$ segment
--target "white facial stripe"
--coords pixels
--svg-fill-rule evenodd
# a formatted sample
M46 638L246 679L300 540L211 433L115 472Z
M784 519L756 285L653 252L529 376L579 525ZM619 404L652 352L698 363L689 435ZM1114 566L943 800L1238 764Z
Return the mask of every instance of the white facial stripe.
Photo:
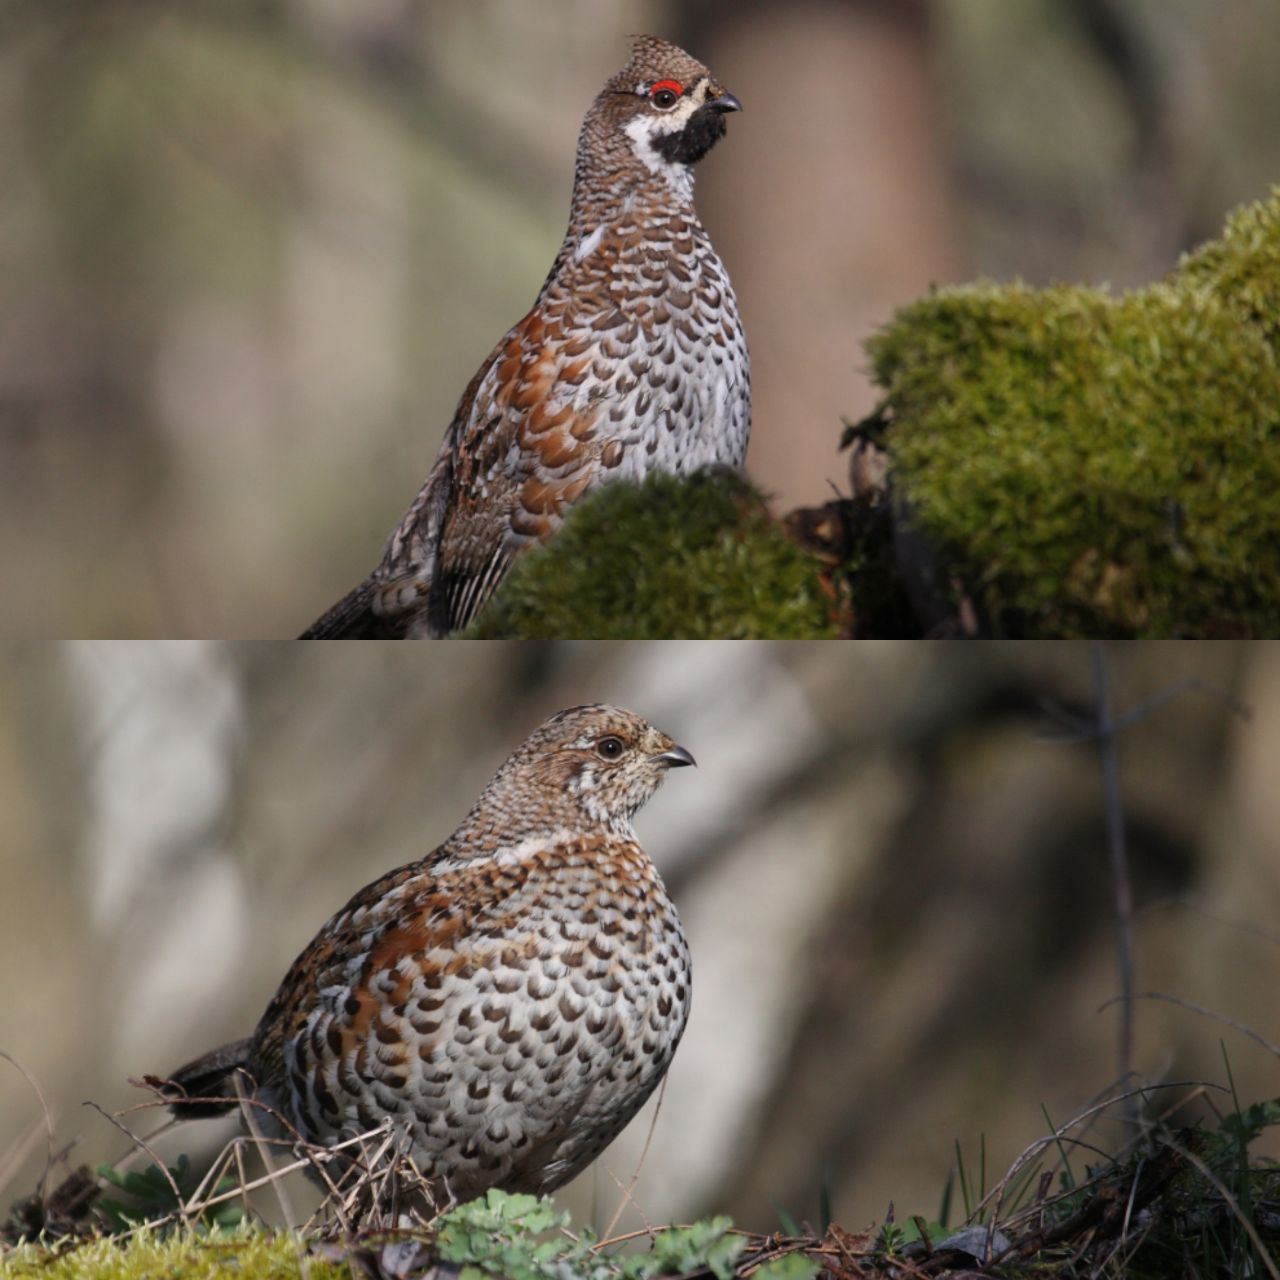
M693 173L689 166L667 161L653 148L652 139L655 134L670 132L674 124L677 129L683 124L674 112L664 117L645 115L637 115L624 126L624 131L632 141L633 149L637 157L649 171L664 178L673 191L683 200L691 201L693 192Z

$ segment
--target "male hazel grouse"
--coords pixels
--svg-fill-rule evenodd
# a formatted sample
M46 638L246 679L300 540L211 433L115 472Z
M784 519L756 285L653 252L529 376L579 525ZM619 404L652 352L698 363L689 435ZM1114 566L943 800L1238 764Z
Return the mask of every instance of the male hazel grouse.
M359 892L327 922L290 968L251 1037L208 1053L157 1084L181 1119L217 1114L236 1107L237 1072L265 1133L330 1146L389 1121L398 1143L439 1192L465 1201L490 1189L548 1194L589 1164L625 1126L663 1078L685 1027L691 999L690 957L676 911L631 825L636 812L661 785L669 769L695 763L686 749L630 711L595 704L560 711L536 730L499 770L452 836L426 857L388 873Z
M693 208L693 167L726 132L725 115L742 106L701 63L667 41L646 35L636 39L629 64L606 84L586 115L580 134L568 232L531 311L503 337L466 388L425 483L386 545L382 561L369 577L316 621L301 638L437 637L466 626L489 598L517 555L555 532L570 505L599 483L640 480L653 471L684 475L711 466L742 466L750 427L750 372L745 336L728 276Z

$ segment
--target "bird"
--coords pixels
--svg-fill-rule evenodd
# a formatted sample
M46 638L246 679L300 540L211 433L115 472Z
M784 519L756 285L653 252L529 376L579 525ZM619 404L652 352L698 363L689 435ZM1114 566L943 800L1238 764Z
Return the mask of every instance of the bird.
M330 918L292 964L251 1036L206 1053L165 1078L149 1077L179 1120L216 1115L237 1108L237 1075L264 1135L330 1146L389 1122L400 1152L411 1156L435 1196L467 1201L492 1189L541 1195L562 1186L596 1157L625 1126L663 1078L687 1023L691 998L690 956L682 926L657 870L637 840L632 820L673 768L695 764L692 754L634 713L608 704L563 709L540 725L502 765L453 834L432 852L373 881Z
M531 311L504 335L465 388L425 482L388 542L378 568L301 634L303 639L438 637L466 627L491 596L517 556L553 535L574 503L605 482L638 482L655 471L685 476L703 469L740 469L744 463L751 421L750 364L745 334L730 279L693 207L694 167L726 133L726 116L743 106L703 65L679 47L655 36L638 36L626 67L608 81L586 114L579 137L568 230Z

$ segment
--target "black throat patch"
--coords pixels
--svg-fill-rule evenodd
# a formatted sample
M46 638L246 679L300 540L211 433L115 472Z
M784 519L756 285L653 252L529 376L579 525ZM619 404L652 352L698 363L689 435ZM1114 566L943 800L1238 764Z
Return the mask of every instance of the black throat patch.
M656 136L653 141L654 150L669 162L690 165L697 163L727 131L723 112L709 105L700 108L693 114L681 131Z

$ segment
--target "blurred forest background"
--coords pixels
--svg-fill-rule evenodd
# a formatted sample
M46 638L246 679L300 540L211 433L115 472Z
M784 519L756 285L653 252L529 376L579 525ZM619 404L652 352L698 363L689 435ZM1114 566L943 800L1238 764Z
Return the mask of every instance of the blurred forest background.
M672 777L637 826L678 902L694 951L694 1015L672 1071L634 1199L651 1222L728 1210L746 1227L777 1229L779 1208L816 1223L824 1183L844 1225L936 1211L958 1142L975 1177L984 1142L988 1186L1026 1145L1073 1114L1116 1079L1116 970L1099 764L1093 743L1062 740L1061 711L1091 714L1091 650L1086 644L705 644L329 646L93 643L0 648L1 1049L23 1062L50 1100L59 1144L79 1136L74 1161L118 1156L128 1144L82 1101L118 1109L148 1098L126 1083L250 1031L294 955L354 890L447 837L506 754L553 709L600 698L636 708L692 750L700 767ZM1136 902L1137 991L1170 993L1277 1038L1276 975L1280 953L1280 646L1221 644L1118 645L1109 656L1117 715L1168 689L1183 689L1125 732L1118 747ZM1242 1034L1168 1002L1138 1002L1135 1066L1143 1081L1225 1081L1224 1046L1242 1104L1276 1095L1276 1059ZM0 1061L0 1208L32 1188L45 1160L40 1107L18 1072ZM649 1133L650 1108L565 1196L578 1215L606 1223ZM171 1134L166 1153L213 1151L233 1130L211 1121ZM1103 1122L1087 1136L1105 1149L1123 1137L1118 1123ZM129 1117L145 1133L157 1120L150 1111ZM1251 720L1233 713L1224 696L1249 705Z
M747 107L700 175L699 207L738 289L754 364L755 424L748 469L781 509L824 500L846 481L839 421L871 407L859 340L928 285L990 275L1137 284L1164 274L1179 251L1216 232L1227 209L1280 179L1280 7L1271 0L592 0L234 0L177 6L149 0L0 0L0 578L6 585L6 633L30 636L291 636L368 570L424 475L457 400L478 363L534 298L564 231L578 122L600 86L626 59L628 32L655 31L683 43L713 68Z

